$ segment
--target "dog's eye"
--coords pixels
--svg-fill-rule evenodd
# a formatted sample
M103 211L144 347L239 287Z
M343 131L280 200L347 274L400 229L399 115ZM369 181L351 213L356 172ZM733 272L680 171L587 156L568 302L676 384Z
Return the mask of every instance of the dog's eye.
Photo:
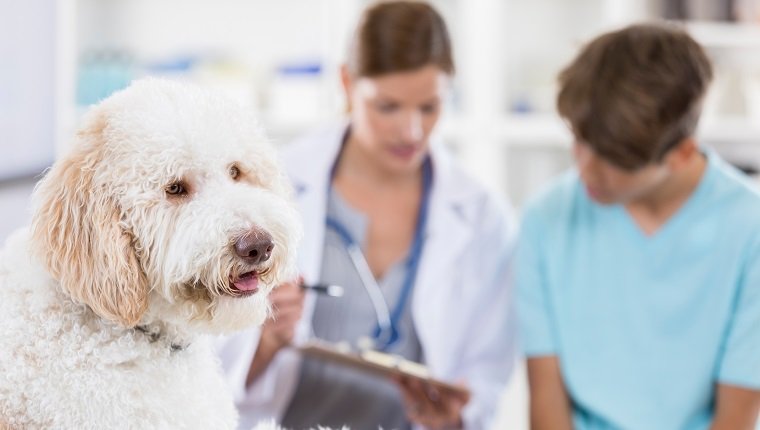
M240 170L236 165L232 165L229 169L229 174L232 179L237 180L240 175Z
M186 186L181 182L175 182L170 184L165 187L165 191L168 195L177 196L181 196L187 194Z

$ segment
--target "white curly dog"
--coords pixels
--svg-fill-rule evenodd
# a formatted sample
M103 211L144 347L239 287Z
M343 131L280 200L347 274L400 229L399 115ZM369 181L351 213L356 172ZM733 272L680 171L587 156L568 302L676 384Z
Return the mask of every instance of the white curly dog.
M22 429L137 429L162 428L233 429L238 418L206 335L229 332L263 322L268 314L267 294L275 284L295 274L295 251L301 232L287 182L276 161L275 152L257 128L251 114L228 99L191 86L159 80L141 81L103 101L89 112L69 154L56 163L35 189L35 211L31 229L13 234L0 255L0 426Z

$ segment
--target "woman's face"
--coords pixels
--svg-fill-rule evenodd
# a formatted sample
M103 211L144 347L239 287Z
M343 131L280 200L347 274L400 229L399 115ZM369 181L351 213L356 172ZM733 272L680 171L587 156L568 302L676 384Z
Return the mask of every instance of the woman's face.
M344 71L344 85L351 108L351 139L386 170L399 173L413 171L419 168L427 153L429 136L440 116L442 102L448 82L448 76L436 66L430 65L412 71L392 73L375 77L350 77Z

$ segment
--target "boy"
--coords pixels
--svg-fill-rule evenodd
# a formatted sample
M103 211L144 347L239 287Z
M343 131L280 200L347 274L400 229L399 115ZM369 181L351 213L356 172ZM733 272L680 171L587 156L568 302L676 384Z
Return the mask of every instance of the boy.
M561 74L557 108L576 136L573 148L577 167L526 208L518 253L517 284L522 337L528 360L532 429L753 429L760 404L760 196L742 175L712 153L699 147L694 137L704 95L712 76L711 65L701 47L682 30L662 25L636 25L595 38Z

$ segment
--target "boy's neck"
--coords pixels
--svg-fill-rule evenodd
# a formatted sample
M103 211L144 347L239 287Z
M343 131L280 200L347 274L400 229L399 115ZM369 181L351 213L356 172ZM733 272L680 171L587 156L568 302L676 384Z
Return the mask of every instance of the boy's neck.
M682 208L698 187L706 171L708 162L705 156L701 153L696 153L685 168L674 173L667 179L652 193L631 203L625 204L625 207L646 235L652 235L676 213Z

